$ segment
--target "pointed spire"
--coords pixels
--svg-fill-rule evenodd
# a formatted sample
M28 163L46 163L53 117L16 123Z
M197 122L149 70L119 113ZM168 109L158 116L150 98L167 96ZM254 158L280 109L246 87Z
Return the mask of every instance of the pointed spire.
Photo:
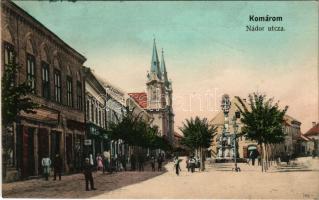
M154 37L153 48L153 52L151 64L151 68L150 72L152 73L152 72L157 74L157 75L160 80L162 76L161 73L159 66L159 62L156 46L155 38Z
M162 52L161 65L161 69L160 67L162 74L163 72L164 82L167 87L169 82L168 80L166 68L164 57L164 52L162 48Z

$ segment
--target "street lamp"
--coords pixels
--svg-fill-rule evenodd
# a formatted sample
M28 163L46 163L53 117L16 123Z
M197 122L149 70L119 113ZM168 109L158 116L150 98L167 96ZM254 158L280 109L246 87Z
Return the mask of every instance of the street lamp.
M235 117L234 115L233 120L234 136L234 156L235 168L233 170L237 171L235 172L239 172L241 171L239 167L237 165L237 136L238 126L236 122L238 118L239 120L240 116L240 113L241 112L237 111L235 113Z

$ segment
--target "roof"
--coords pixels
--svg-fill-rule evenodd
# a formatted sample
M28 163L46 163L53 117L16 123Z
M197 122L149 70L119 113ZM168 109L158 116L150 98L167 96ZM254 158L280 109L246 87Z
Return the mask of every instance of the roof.
M144 92L141 92L137 93L128 93L128 95L132 97L134 100L135 101L137 102L140 107L144 109L147 108L147 94Z
M307 136L310 136L319 135L319 123L318 123L314 126L303 135Z
M181 138L183 138L183 136L176 132L174 132L174 137Z
M304 135L305 134L300 134L298 138L305 141L310 141L311 139Z

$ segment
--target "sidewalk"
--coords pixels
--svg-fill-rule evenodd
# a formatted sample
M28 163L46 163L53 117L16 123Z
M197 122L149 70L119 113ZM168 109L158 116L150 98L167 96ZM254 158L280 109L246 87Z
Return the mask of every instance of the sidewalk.
M5 198L89 198L107 192L121 188L128 185L138 183L162 174L166 171L158 172L152 172L149 166L146 166L144 172L132 171L125 171L108 174L100 172L93 172L94 184L97 189L96 191L85 191L85 182L83 174L75 174L71 175L63 176L61 181L53 181L53 177L50 177L49 181L45 181L44 179L36 179L24 181L20 181L11 183L6 183L2 184L2 197Z

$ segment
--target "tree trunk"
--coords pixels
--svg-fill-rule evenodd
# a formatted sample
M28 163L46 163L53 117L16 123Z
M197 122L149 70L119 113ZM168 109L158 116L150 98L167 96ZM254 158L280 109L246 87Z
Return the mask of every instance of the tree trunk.
M264 168L266 173L267 169L267 151L266 144L264 144L263 147L264 147L265 157L265 162L264 160L265 163Z
M260 152L261 156L260 154L261 160L261 164L262 172L264 172L264 168L263 163L264 158L262 157L264 157L263 146L261 142L260 144L260 148L261 154Z
M265 159L266 157L265 162L265 171L269 170L268 169L269 157L269 151L267 143L263 146L265 146Z
M203 154L203 150L201 146L200 151L201 156L200 154L201 158L200 156L201 160L201 171L204 171L205 169L205 155Z

